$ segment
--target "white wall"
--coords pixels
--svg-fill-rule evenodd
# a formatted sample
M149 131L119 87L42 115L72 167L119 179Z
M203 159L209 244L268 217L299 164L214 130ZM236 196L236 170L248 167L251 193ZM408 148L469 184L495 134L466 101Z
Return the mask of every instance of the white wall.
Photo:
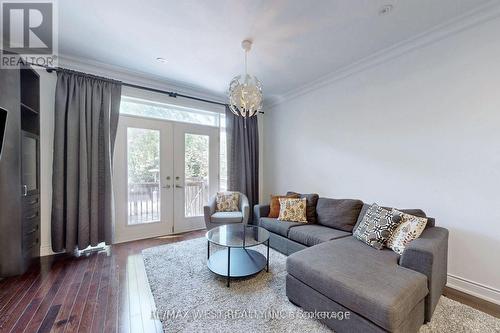
M499 41L500 19L495 19L408 53L384 63L294 98L278 105L265 114L264 191L266 195L293 190L303 192L316 192L325 197L344 198L355 198L401 208L421 208L436 219L438 225L449 229L449 285L495 302L500 303L500 178L500 45Z

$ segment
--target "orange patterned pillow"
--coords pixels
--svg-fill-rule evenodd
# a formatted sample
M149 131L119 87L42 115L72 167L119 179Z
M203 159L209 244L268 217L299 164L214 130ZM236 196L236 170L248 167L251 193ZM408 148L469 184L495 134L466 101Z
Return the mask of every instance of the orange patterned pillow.
M279 216L280 208L280 204L279 199L282 198L299 198L300 194L294 194L290 195L271 195L270 206L270 211L268 215L269 218L278 218Z

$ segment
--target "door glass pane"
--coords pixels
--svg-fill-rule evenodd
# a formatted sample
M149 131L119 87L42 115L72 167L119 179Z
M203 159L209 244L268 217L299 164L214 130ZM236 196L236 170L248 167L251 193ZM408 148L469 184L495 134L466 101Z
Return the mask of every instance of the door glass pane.
M209 136L186 133L185 138L185 217L203 216L203 206L208 203L209 187L209 181L208 177L209 173Z
M155 222L160 221L160 184L159 180L160 166L160 132L157 130L134 128L127 128L128 174L128 225Z

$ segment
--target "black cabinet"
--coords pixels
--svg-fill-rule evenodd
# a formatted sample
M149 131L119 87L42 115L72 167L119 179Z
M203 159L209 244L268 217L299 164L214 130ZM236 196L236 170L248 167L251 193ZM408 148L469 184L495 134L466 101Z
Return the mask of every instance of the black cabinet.
M15 69L0 69L0 108L6 113L2 152L0 159L0 273L1 277L21 274L26 271L33 258L38 257L40 253L40 146L39 138L40 130L39 77L37 73L29 67Z

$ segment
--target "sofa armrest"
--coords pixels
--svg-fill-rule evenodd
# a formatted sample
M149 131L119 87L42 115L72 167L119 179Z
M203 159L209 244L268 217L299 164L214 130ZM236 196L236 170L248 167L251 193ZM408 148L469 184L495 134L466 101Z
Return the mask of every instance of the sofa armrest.
M262 205L258 204L254 206L254 217L255 225L259 225L259 222L261 217L266 217L269 215L270 209L270 205Z
M248 199L244 194L242 197L241 206L241 210L243 215L243 219L242 223L247 226L250 213L249 203Z
M448 233L447 229L439 227L432 227L424 230L420 237L412 241L407 247L400 258L399 264L403 267L417 271L427 276L429 293L425 300L425 318L426 322L430 321L432 315L442 293L447 280Z
M216 198L214 197L209 200L208 204L204 206L204 218L206 223L210 223L211 221L211 216L215 213L216 209Z

